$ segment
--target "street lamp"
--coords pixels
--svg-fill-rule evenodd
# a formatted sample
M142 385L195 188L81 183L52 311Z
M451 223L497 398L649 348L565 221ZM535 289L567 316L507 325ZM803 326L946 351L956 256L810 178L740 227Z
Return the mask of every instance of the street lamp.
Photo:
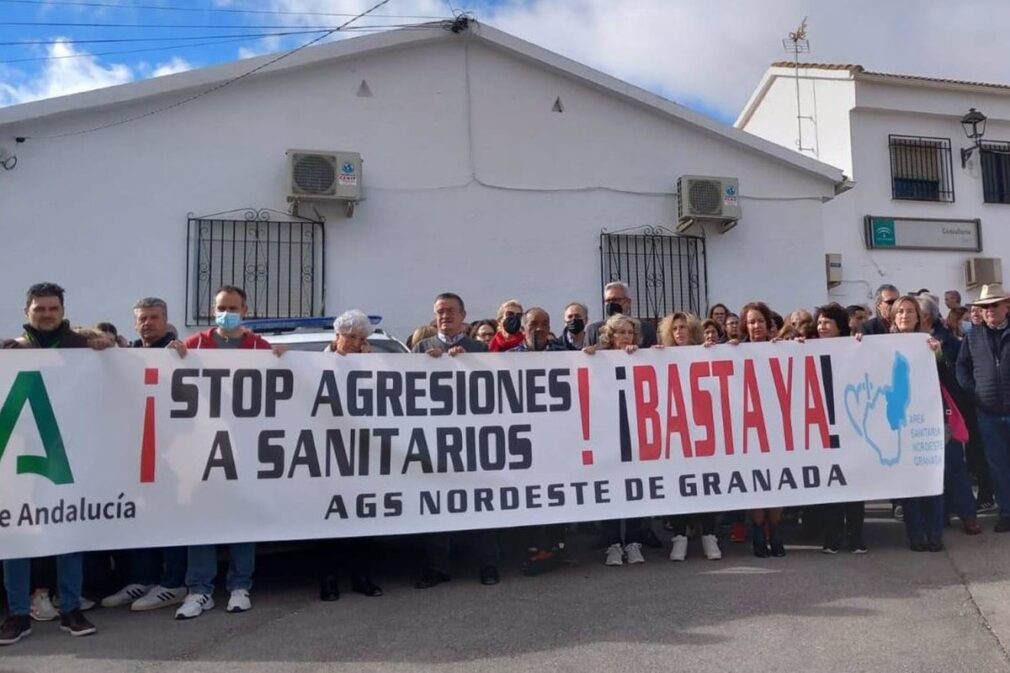
M961 123L967 138L974 143L971 147L961 149L962 168L965 168L968 160L975 149L981 149L981 140L985 132L985 128L987 119L985 115L978 111L974 108L970 108L969 112L961 119Z

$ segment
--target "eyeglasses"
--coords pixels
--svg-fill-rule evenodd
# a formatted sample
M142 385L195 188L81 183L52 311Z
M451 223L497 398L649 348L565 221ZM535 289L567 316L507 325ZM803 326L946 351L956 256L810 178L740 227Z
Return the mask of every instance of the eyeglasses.
M889 305L889 306L894 304L898 299L896 296L896 298L888 299L883 299L882 298L881 303Z

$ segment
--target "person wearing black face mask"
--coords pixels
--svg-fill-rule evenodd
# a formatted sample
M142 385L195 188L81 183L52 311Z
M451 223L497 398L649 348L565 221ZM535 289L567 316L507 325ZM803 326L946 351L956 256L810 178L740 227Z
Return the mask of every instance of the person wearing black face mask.
M561 344L568 350L580 350L588 344L586 338L586 330L588 314L588 309L584 304L577 302L572 302L564 308L564 328L560 340Z
M524 341L525 336L522 329L523 306L515 299L507 301L500 306L497 313L498 329L488 346L489 352L503 352L513 349Z
M625 283L620 281L614 281L606 285L604 289L604 302L606 313L608 318L614 315L621 314L632 317L631 310L632 303L629 286ZM646 320L641 320L641 340L640 347L647 348L657 344L657 337L654 325ZM590 324L586 329L586 345L596 345L598 341L598 333L605 321L600 321Z

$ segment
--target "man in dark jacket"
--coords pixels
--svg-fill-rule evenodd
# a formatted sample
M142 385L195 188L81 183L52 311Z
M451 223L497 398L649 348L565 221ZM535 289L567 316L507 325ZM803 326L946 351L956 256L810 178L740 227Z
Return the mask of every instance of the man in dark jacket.
M866 335L886 334L890 332L891 325L890 312L892 306L901 294L893 284L884 284L877 288L875 296L875 308L877 316L862 323L862 332Z
M606 317L610 317L616 314L631 315L632 300L630 296L630 288L625 282L616 281L607 284L604 289L604 302L606 309ZM640 347L647 348L657 344L657 338L655 326L646 320L641 320L641 340ZM599 330L607 320L591 323L586 329L586 345L597 345Z
M1010 312L1010 299L999 284L983 285L979 300L974 305L983 307L984 323L969 332L962 343L956 367L958 381L963 389L972 396L977 406L979 425L999 509L999 520L995 528L996 532L1010 532L1010 331L1007 326Z
M188 593L185 581L187 555L187 548L183 546L160 549L142 548L122 552L119 558L124 558L127 569L127 584L117 592L105 597L101 602L103 607L111 608L129 605L132 611L146 611L181 603ZM133 348L167 348L175 339L175 335L170 332L167 317L167 303L158 297L147 297L137 301L133 308L135 329L140 338L131 343Z
M25 312L27 319L23 335L8 343L8 347L21 348L93 348L99 351L110 344L103 339L91 340L73 331L65 317L63 288L54 283L37 283L27 290ZM30 601L31 559L9 559L3 561L4 581L10 615L0 626L0 645L11 645L31 633ZM74 636L86 636L96 632L96 628L81 612L80 607L83 578L83 555L79 551L56 556L60 606L60 628Z

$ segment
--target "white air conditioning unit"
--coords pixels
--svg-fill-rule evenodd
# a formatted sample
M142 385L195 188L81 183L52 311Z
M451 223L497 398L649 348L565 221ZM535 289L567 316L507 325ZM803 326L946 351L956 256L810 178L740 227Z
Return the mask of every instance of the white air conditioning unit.
M741 216L739 201L739 182L737 178L694 176L683 176L678 179L678 232L684 231L695 223L713 222L719 224L720 232L724 233L736 225Z
M352 203L361 200L362 183L362 161L359 153L291 149L287 151L288 163L288 200L338 200Z
M1002 279L1001 262L1000 258L982 257L971 257L966 262L966 287L971 288L979 287L984 284L990 284L995 283L1002 284Z

